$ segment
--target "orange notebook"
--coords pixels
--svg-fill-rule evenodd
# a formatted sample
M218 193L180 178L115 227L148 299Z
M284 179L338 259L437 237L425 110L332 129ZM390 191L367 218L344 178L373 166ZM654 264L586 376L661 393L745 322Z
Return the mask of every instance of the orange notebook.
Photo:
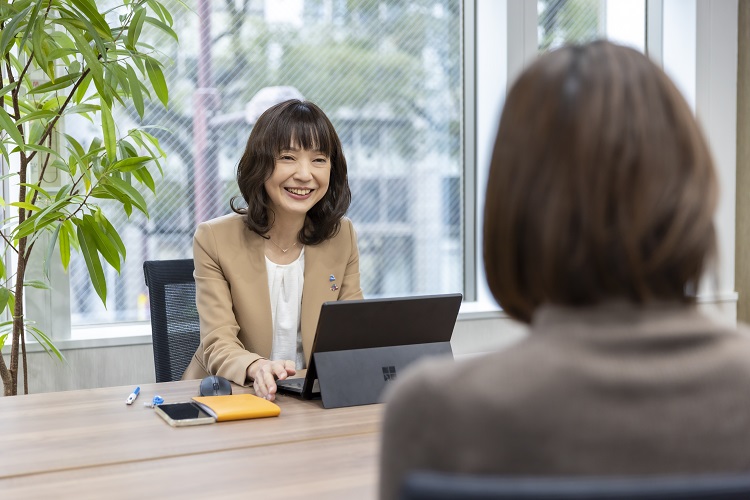
M280 407L271 402L251 394L238 394L234 395L192 397L206 412L215 417L218 422L224 421L270 417L274 417L280 415Z

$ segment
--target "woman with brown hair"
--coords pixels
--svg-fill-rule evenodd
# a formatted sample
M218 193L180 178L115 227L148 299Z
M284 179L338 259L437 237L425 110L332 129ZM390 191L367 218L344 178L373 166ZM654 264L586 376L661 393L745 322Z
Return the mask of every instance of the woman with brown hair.
M508 315L529 325L529 337L509 349L453 365L429 362L404 377L390 395L383 428L381 498L394 498L405 475L418 469L470 474L523 475L612 475L741 471L750 468L750 338L747 331L717 324L695 309L695 292L715 253L714 211L717 201L717 179L707 144L688 105L665 73L640 52L600 40L586 45L566 47L542 56L517 79L505 102L491 162L484 215L484 257L488 284L497 301Z
M307 366L322 302L363 298L359 278L359 257L355 233L350 221L344 217L351 201L346 162L338 135L326 115L312 102L289 100L273 106L260 116L253 128L237 170L237 180L245 206L238 206L231 200L234 213L199 224L194 237L196 299L201 325L201 342L182 379L192 379L220 375L240 385L252 384L257 395L273 401L276 391L275 379L283 379Z

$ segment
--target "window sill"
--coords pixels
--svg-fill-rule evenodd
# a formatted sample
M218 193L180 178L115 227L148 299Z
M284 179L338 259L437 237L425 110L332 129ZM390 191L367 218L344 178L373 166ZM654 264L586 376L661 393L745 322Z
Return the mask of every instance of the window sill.
M149 322L135 322L131 323L90 325L74 327L71 332L71 337L67 339L53 339L55 346L61 350L68 350L92 348L113 347L132 345L148 345L152 344L151 333L151 327ZM492 319L509 319L508 315L502 311L495 302L464 302L461 306L457 320L459 322ZM701 294L696 301L700 304L728 304L736 303L738 295L735 291L715 294ZM43 348L34 341L28 341L27 346L27 352L44 352ZM7 345L2 349L3 354L9 354L11 346Z

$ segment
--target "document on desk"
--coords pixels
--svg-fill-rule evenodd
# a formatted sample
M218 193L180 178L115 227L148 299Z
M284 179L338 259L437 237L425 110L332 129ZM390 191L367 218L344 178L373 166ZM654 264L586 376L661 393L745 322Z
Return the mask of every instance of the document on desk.
M234 395L211 396L193 397L192 399L201 406L204 411L215 417L218 422L225 421L257 418L274 417L280 415L280 407L276 404L251 394L236 394Z

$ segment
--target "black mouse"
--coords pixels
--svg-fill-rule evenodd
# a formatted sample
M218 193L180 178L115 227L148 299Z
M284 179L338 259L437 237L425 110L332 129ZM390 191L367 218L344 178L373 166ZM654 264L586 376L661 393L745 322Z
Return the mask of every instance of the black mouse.
M202 380L200 384L200 396L208 396L231 395L232 391L231 383L226 378L215 375L209 375Z

